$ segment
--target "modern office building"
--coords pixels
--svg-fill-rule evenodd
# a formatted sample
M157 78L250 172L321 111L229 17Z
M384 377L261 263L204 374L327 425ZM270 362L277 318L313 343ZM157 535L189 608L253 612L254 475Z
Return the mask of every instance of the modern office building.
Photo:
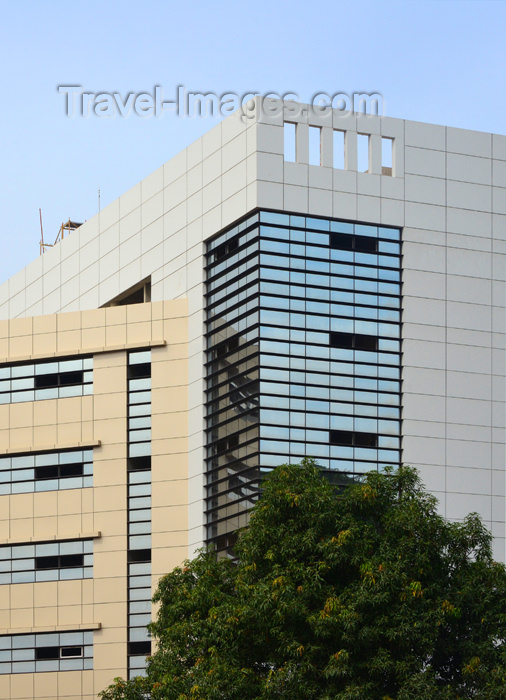
M225 555L257 495L262 474L277 464L313 455L334 481L346 483L368 470L402 462L416 466L447 518L458 519L477 510L494 534L495 557L505 559L505 361L506 137L381 117L315 111L308 106L259 101L247 118L232 115L0 286L0 441L0 698L94 698L115 676L141 673L151 643L144 629L151 613L150 597L159 577L210 541Z

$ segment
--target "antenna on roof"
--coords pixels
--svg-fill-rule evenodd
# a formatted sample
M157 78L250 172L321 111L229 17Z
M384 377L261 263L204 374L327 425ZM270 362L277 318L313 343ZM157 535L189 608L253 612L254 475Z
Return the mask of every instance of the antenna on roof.
M98 189L98 211L100 212L101 205L100 198L100 186Z
M42 217L41 213L41 209L39 207L40 226L41 230L40 249L40 254L44 253L45 247L43 233Z
M69 219L66 223L62 223L59 231L53 244L44 242L42 228L42 223L41 210L39 209L41 225L41 230L40 253L42 254L49 248L53 247L55 245L59 242L63 240L64 236L69 234L78 228L83 224L76 222L72 221Z

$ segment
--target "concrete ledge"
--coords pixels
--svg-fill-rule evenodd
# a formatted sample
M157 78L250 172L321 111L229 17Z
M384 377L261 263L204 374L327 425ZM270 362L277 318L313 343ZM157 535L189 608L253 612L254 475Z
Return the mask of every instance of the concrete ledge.
M15 455L48 452L71 449L81 449L101 446L102 442L101 440L95 440L93 441L81 441L74 443L60 443L41 446L31 446L24 448L10 448L0 449L0 456Z
M115 345L85 348L81 347L73 350L65 350L48 353L17 356L0 357L0 364L8 364L56 358L64 358L69 357L74 358L85 355L90 355L127 350L166 346L168 341L161 339L158 340L142 341Z
M67 625L61 625L42 627L9 628L0 628L0 635L40 634L45 633L64 632L100 630L102 625L99 621L94 623L82 623Z
M22 538L9 538L0 540L0 546L5 546L21 544L31 544L44 543L56 541L64 541L88 539L96 539L101 537L101 531L94 531L92 532L84 532L62 535L56 534L51 536Z

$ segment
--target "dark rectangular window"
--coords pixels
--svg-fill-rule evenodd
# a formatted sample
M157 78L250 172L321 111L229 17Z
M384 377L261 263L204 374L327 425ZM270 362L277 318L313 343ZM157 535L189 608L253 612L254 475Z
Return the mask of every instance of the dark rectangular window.
M56 569L60 568L60 562L58 556L45 556L41 557L35 557L35 564L34 568L37 570L44 569Z
M151 456L146 455L138 457L133 457L128 459L128 471L134 471L151 470Z
M82 384L84 375L83 371L72 372L65 372L35 376L35 388L44 388Z
M47 647L35 648L35 659L39 660L60 659L60 647L56 646L49 646Z
M151 362L145 362L143 363L129 365L128 370L128 376L130 379L137 378L146 378L151 377Z
M128 655L142 655L146 656L151 654L151 641L142 641L134 642L132 641L128 643Z
M35 562L35 568L40 569L65 568L80 567L84 565L84 554L71 554L67 555L40 557L36 557Z
M378 240L372 237L360 235L353 235L336 232L332 232L330 238L330 247L334 249L347 250L354 250L358 252L373 253L378 253Z
M69 646L65 647L60 647L60 658L79 658L83 656L83 646Z
M355 334L354 339L354 345L355 349L364 350L376 351L378 348L378 339L376 336L372 336L363 334Z
M335 249L346 250L353 250L354 246L354 236L349 234L341 233L332 233L330 238L330 242L331 248Z
M330 440L331 444L344 445L353 445L353 432L349 431L334 430L330 432Z
M374 336L362 334L358 334L339 332L330 332L330 343L331 347L341 348L345 348L376 351L378 348L378 338Z
M128 553L128 563L134 563L151 562L151 549L144 549L142 550L130 550Z
M330 430L330 443L334 445L345 445L361 447L378 447L378 435L371 433L334 430Z
M378 249L378 244L377 239L365 236L354 236L354 248L356 251L370 253L376 253Z

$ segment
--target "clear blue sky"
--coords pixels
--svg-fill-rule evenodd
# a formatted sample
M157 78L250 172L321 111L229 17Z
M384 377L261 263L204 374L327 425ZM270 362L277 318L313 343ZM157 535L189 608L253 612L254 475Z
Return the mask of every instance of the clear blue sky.
M0 30L1 86L0 193L1 283L38 255L40 207L42 211L46 239L54 238L62 221L71 218L82 222L97 213L99 186L104 207L214 125L215 118L178 118L169 112L160 118L66 118L58 84L82 85L87 92L148 92L160 84L169 100L178 84L193 92L295 92L306 102L319 90L329 93L378 92L384 96L386 115L506 134L505 42L506 4L498 0L351 0L231 1L91 0L34 2L2 0Z

